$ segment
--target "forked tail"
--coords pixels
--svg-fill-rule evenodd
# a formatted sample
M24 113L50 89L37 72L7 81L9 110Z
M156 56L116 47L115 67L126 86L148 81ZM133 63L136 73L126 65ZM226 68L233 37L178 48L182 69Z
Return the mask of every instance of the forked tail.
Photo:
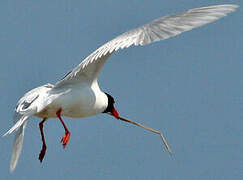
M15 113L13 119L14 123L15 123L10 130L3 135L4 136L5 136L12 133L12 132L16 131L16 133L13 145L13 149L10 164L10 171L14 170L17 164L19 157L21 153L24 137L24 131L26 127L28 119L32 116L39 112L40 112L49 104L55 99L55 96L48 97L49 93L49 91L53 88L53 84L47 84L42 86L41 86L34 89L28 92L19 100L15 109Z
M10 166L10 171L13 172L17 164L20 154L21 154L24 137L24 134L25 128L27 124L27 121L25 121L16 132L15 138L14 140L12 153L11 157Z
M10 171L13 172L17 164L19 157L21 153L24 137L24 132L27 124L27 120L32 116L29 114L23 115L19 113L15 112L14 121L15 122L16 122L12 128L6 133L2 136L5 136L12 133L14 131L16 131L15 139L14 140L13 147L10 164Z

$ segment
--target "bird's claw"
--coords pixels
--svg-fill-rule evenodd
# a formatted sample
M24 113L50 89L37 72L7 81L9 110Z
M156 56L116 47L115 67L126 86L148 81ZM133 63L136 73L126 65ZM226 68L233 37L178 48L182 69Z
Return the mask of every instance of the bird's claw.
M63 147L64 148L65 148L69 140L71 134L69 133L71 132L67 132L63 138L61 140Z

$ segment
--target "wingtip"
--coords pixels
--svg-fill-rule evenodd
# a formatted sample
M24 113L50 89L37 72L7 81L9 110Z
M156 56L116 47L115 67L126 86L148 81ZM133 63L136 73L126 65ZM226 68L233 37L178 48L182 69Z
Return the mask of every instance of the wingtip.
M15 170L18 160L19 159L13 158L13 155L11 158L10 165L9 169L10 173L13 173L14 169Z
M225 4L221 6L227 6L231 8L232 10L233 11L234 11L241 6L237 5L239 4Z
M13 132L12 127L11 129L6 132L6 133L1 136L4 137L12 133Z
M8 135L9 133L10 132L7 132L1 136L4 137Z
M9 172L12 173L14 172L15 168L16 167L12 167L10 164Z
M11 173L13 173L16 168L17 162L12 163L11 161L9 169L10 174Z
M230 4L236 8L237 8L241 7L237 4Z
M234 10L240 7L238 4L229 4L233 9Z
M236 4L235 5L235 9L239 8L241 6Z

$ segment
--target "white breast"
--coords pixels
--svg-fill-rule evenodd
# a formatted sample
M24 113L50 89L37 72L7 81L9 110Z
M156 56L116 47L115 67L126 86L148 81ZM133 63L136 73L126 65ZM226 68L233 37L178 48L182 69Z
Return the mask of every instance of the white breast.
M38 116L45 117L56 117L56 113L61 107L62 111L61 115L74 118L79 118L83 117L92 116L103 112L106 108L108 104L108 99L105 93L102 92L99 87L97 82L94 82L91 86L79 85L77 84L57 90L52 92L54 94L60 94L57 98L40 113L39 112Z

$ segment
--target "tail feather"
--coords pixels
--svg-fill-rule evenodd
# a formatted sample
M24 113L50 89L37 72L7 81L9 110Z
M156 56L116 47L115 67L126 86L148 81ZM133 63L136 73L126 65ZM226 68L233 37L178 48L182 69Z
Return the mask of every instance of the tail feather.
M19 157L21 153L24 137L24 133L27 123L28 119L32 116L41 111L57 97L53 96L49 97L49 92L53 87L53 85L49 84L47 84L33 89L25 94L18 102L14 112L13 120L14 124L11 129L6 132L3 136L5 136L12 133L16 130L16 133L13 145L13 149L10 164L10 169L11 173L15 169L18 162Z
M24 133L26 125L27 125L27 120L33 115L30 113L22 114L15 111L15 113L13 119L15 123L11 129L2 136L5 136L12 133L14 131L16 131L15 138L14 140L12 154L10 164L10 171L13 172L17 164L19 157L21 153L24 137Z
M11 127L3 136L9 135L10 134L14 131L17 130L15 131L19 130L20 126L21 128L23 124L29 117L30 116L23 116L23 114L19 121L18 121L14 124L15 125Z
M24 133L27 123L27 121L24 121L23 123L16 132L15 138L14 140L12 154L10 164L10 171L13 172L16 166L20 155L22 150L22 148L24 137Z

